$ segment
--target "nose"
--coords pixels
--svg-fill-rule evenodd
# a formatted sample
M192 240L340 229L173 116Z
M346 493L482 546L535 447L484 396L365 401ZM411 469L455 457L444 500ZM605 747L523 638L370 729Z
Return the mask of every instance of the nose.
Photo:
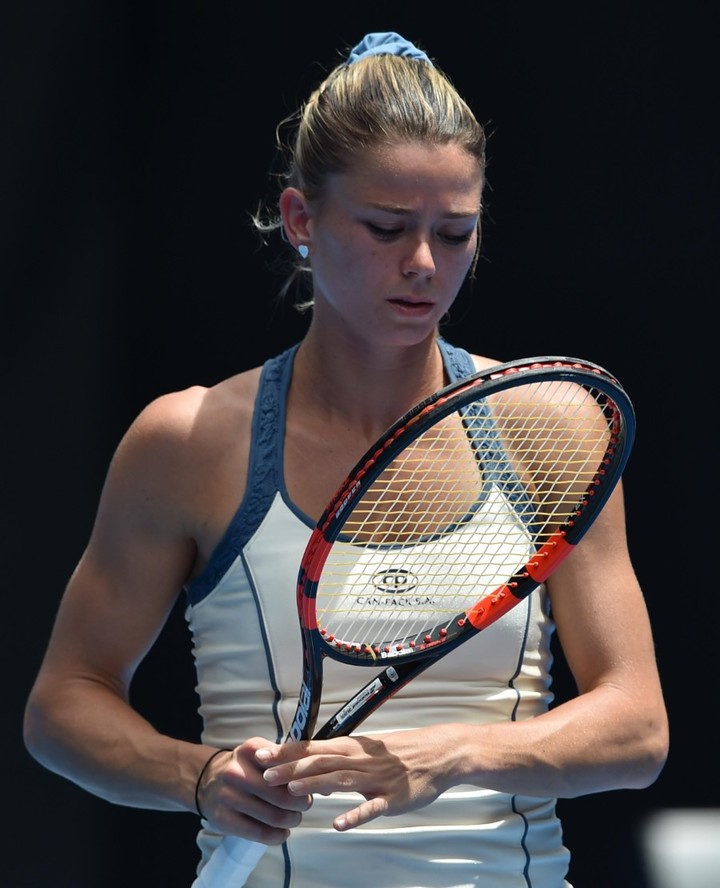
M405 276L415 276L425 278L429 278L434 275L436 269L430 244L426 239L418 239L409 250L407 256L403 259L402 271Z

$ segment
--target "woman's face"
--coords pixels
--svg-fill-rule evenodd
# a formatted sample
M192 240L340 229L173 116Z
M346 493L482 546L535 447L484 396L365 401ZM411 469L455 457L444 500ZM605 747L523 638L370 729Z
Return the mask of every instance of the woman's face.
M431 334L454 301L474 259L481 211L482 173L474 157L456 144L430 146L410 141L365 152L347 172L330 176L320 198L308 205L308 229L312 258L314 314L320 323L338 323L347 328L344 332L396 344L411 344Z

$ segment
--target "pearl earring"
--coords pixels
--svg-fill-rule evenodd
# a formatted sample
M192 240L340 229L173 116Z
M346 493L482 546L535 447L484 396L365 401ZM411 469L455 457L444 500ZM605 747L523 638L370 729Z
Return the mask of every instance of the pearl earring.
M309 254L309 249L307 245L303 244L299 244L297 248L298 252L302 259L306 259Z

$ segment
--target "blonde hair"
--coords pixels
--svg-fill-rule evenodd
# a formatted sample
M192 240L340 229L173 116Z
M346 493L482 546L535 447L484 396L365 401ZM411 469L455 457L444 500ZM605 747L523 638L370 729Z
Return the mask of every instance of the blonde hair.
M328 175L348 171L356 158L366 151L383 145L417 141L432 145L457 144L475 158L481 171L485 170L485 132L469 107L443 72L427 60L389 54L376 54L337 66L313 92L298 112L280 123L277 133L278 156L283 168L277 174L281 190L288 186L298 187L311 200L321 198ZM253 218L256 228L263 234L283 228L276 206L264 213L262 208ZM308 278L309 265L293 251L291 270L281 291L283 295L296 283ZM306 309L312 302L304 301L297 308ZM477 253L470 274L474 273Z

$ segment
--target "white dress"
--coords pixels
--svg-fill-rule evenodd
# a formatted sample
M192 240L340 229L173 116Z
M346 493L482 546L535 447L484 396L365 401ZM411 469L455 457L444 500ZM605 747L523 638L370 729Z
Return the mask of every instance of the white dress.
M256 402L247 493L205 572L188 586L187 620L193 637L204 742L213 747L232 747L255 734L283 741L295 713L302 669L301 638L294 610L298 567L314 523L289 500L283 476L282 443L284 439L286 398L295 350L291 349L265 364ZM427 807L399 816L378 819L343 834L332 830L332 819L353 805L353 795L318 796L285 846L269 848L246 883L249 888L367 888L368 884L384 888L567 888L569 856L555 812L555 799L509 795L469 785L453 787ZM449 722L485 723L529 718L546 711L552 699L550 674L552 624L545 588L540 588L501 619L411 682L363 723L361 732L378 733ZM349 669L326 659L323 706L318 721L319 726L369 677L369 670ZM475 372L469 354L438 340L451 380ZM202 867L221 838L203 826L198 835Z

